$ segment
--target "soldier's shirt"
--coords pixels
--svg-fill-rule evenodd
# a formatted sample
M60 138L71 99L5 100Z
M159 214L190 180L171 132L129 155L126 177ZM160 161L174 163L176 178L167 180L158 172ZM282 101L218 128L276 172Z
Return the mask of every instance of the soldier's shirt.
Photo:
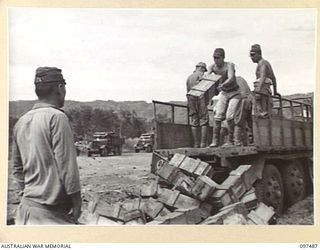
M43 103L37 103L31 110L21 117L15 126L14 131L14 147L13 151L14 165L14 174L21 190L24 190L24 197L41 204L54 205L62 204L70 201L68 195L78 192L80 188L79 172L76 160L76 153L73 138L73 134L67 117L63 111L52 105Z
M193 72L194 73L190 75L187 79L186 86L187 84L187 91L188 93L191 89L193 87L200 82L202 78L204 73L200 71L197 71L197 70Z

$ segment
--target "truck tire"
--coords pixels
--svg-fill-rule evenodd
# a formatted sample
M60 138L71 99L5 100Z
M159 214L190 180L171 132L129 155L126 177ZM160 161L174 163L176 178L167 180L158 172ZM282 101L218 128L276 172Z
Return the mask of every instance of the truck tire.
M146 153L147 151L148 153L152 152L152 149L151 145L148 145L146 149Z
M264 168L261 180L256 181L255 187L257 199L265 204L274 208L276 214L279 215L282 213L284 205L284 190L281 175L278 169L274 165L268 164L264 166Z
M139 153L139 149L135 149L135 153Z
M118 155L122 155L122 147L120 145L118 148Z
M296 161L291 161L284 167L283 172L283 178L286 201L288 202L288 205L291 205L305 198L305 197L307 193L307 177L303 170L303 168L299 161L295 160Z
M91 153L92 152L88 151L88 157L91 157Z
M104 157L108 155L108 150L109 149L105 148L101 150L100 151L100 156L103 157Z

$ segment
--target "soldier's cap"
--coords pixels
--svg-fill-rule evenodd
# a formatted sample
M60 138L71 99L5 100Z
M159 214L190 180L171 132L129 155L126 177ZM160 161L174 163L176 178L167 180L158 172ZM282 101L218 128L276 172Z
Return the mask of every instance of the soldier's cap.
M224 59L225 55L225 52L223 48L216 48L214 51L213 55L215 58L215 56L219 57L223 57Z
M35 79L34 83L36 84L43 83L49 83L60 82L66 84L65 80L61 72L61 69L54 67L38 67L36 70Z
M253 45L252 45L250 50L250 54L261 53L261 48L259 44L255 44Z
M197 67L201 67L206 70L204 71L207 71L206 63L202 62L200 62L195 66Z

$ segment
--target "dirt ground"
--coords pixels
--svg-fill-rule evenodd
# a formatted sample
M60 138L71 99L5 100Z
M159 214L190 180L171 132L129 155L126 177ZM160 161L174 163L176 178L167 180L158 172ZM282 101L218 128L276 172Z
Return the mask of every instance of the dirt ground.
M143 184L146 184L155 179L154 175L150 173L150 168L152 153L124 153L120 156L96 157L88 157L82 153L78 158L82 190L83 206L83 214L80 219L84 224L86 218L88 202L97 196L101 199L109 203L120 201L127 199L133 191ZM288 225L310 225L314 224L313 194L300 202L287 209L281 217L277 219L277 224ZM19 200L11 169L9 169L8 190L8 196L7 219L8 224L14 224L14 209L18 206Z

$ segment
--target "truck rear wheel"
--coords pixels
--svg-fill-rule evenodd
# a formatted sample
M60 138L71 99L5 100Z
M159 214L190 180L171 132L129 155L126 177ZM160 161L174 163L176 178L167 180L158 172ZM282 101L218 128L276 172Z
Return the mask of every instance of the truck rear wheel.
M139 149L135 149L135 152L138 153L139 153Z
M263 171L262 179L257 181L255 185L256 193L258 201L260 201L264 203L269 206L271 206L275 209L275 213L278 214L278 215L282 213L284 204L284 190L281 175L277 168L273 165L270 164L266 164Z
M109 149L105 148L101 150L100 151L100 156L102 156L103 157L108 155L108 150Z
M307 191L307 183L306 176L301 165L298 161L290 161L285 167L283 171L284 188L285 192L286 200L288 201L288 205L291 205L305 198Z

